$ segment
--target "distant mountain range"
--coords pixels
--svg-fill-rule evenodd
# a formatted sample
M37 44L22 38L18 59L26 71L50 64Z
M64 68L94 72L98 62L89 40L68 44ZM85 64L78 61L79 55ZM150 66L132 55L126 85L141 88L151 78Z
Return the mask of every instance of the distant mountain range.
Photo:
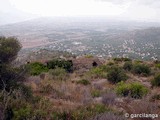
M20 10L15 8L13 4L12 6L10 2L6 0L6 1L4 0L0 5L0 25L3 25L16 23L32 19L39 17L38 15L35 15L21 11Z

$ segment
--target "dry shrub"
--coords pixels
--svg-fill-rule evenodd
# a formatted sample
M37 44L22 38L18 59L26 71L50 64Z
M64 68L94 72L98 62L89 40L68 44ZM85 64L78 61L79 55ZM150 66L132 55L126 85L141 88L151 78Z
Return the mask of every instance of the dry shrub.
M37 89L40 93L48 94L52 93L53 89L52 82L49 80L42 80L38 86Z
M40 79L43 79L41 80L45 79L45 75L46 77L45 73L41 73L43 74L40 74Z
M116 95L114 92L108 92L102 96L102 103L106 105L114 105L115 104L115 100L117 96Z
M102 84L94 83L93 86L93 88L98 90L102 90L103 89L102 85L103 86Z
M123 115L119 115L112 112L108 112L108 113L101 114L96 116L92 119L90 120L127 120Z
M65 69L61 68L58 68L57 66L57 68L49 70L49 74L51 79L53 80L57 80L62 81L68 80L69 77Z
M71 96L70 95L71 101L72 101L85 104L89 102L90 102L91 98L92 99L89 88L88 88L84 86L78 86L74 85L70 87L67 87L67 91Z
M158 114L159 113L159 109L156 103L150 102L144 99L140 101L138 101L132 102L130 105L129 113L132 114L145 114L143 113L148 114ZM136 118L136 120L152 120L152 118ZM159 119L154 119L157 120Z
M84 89L83 92L83 96L82 100L83 104L88 104L92 102L92 97L90 91L88 89Z

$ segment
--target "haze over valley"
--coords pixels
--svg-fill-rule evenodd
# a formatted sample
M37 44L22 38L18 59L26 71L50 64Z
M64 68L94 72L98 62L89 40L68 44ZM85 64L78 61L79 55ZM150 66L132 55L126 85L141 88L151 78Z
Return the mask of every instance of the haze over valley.
M153 60L160 59L160 52L159 54L160 46L160 40L159 42L160 36L160 23L152 22L146 22L117 20L105 17L97 17L92 16L88 17L48 17L40 18L18 23L0 26L0 35L10 37L8 36L13 36L18 38L22 44L23 48L22 50L27 50L36 51L40 49L57 50L62 51L66 51L76 55L82 55L87 54L94 55L100 57L129 57L135 59Z

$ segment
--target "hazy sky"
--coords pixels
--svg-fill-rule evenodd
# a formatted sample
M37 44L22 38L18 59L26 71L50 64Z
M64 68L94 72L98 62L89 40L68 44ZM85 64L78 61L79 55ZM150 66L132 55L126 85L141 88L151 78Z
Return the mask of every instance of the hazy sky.
M160 20L160 0L0 0L0 18L4 17L3 18L3 23L5 20L8 21L8 16L10 19L11 17L10 22L14 21L12 19L13 15L15 20L20 18L24 19L37 17L42 16L77 16L84 15L82 16L95 15L95 16L99 15L104 16L102 15L109 16L118 17L123 19L134 20L143 20L148 21L146 20L156 21Z

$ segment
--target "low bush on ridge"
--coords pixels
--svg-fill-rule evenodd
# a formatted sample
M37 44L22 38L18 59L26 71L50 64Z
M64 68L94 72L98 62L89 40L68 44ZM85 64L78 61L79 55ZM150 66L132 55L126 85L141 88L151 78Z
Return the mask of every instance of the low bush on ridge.
M51 74L51 79L56 80L63 80L61 81L67 80L67 74L66 70L62 68L57 67L54 69L50 69L49 72L50 76Z
M91 84L88 80L84 79L77 81L77 85L78 84L88 85Z
M127 80L127 75L126 75L124 70L121 68L116 66L112 66L108 72L107 77L108 81L114 84L119 82Z
M152 86L160 86L160 74L157 74L151 82Z
M123 69L129 71L131 71L133 67L133 66L132 62L128 61L130 62L125 62L123 66Z
M134 64L133 67L132 72L133 70L133 73L141 75L141 74L149 76L147 75L150 75L151 71L151 69L149 68L150 67L144 64Z
M48 72L49 69L43 64L39 62L35 62L33 63L27 64L27 68L30 75L35 75L33 76L39 75L43 72Z
M146 95L147 95L148 91L148 89L142 85L138 83L132 83L128 84L123 82L120 82L117 87L116 89L116 93L119 95L126 97L127 96L131 96L133 98L139 99Z

